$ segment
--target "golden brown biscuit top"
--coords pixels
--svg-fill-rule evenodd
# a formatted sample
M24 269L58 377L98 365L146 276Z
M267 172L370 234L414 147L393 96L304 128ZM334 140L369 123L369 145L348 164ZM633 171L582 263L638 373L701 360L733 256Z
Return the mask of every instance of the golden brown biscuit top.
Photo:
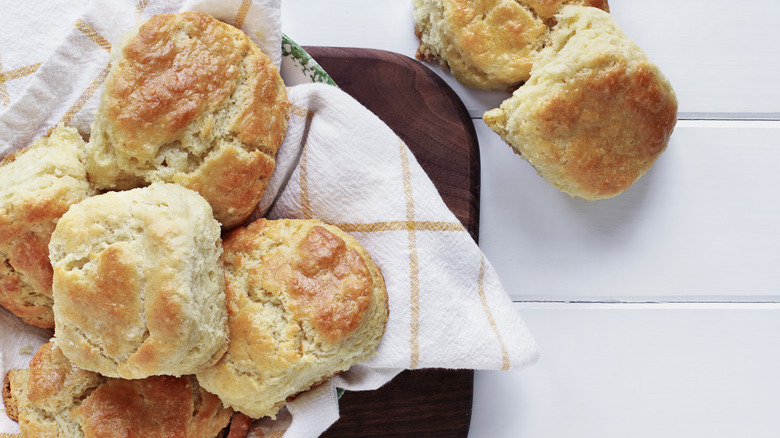
M157 14L139 27L138 33L127 42L117 63L112 68L112 80L106 89L108 117L114 121L115 127L123 136L124 147L141 160L150 160L157 152L156 148L174 139L196 119L224 104L236 90L242 75L249 77L259 74L252 86L250 100L240 116L236 130L242 140L256 147L271 145L274 153L284 135L283 121L272 111L263 111L277 103L277 71L268 58L239 30L217 20L205 13L187 12L178 14ZM207 136L215 121L202 125L203 136ZM279 125L277 129L267 129L272 125ZM271 141L258 141L258 136Z
M672 87L656 66L649 62L643 51L625 35L608 13L592 7L564 6L556 17L557 24L549 45L539 53L530 79L497 109L486 112L482 119L529 162L549 183L570 195L589 200L609 198L622 193L647 171L666 147L676 122L677 100Z
M103 189L125 190L161 181L176 183L197 191L211 204L216 218L227 230L244 223L260 201L275 166L275 155L286 134L289 116L287 90L276 66L244 32L203 13L156 14L129 34L113 49L111 69L106 79L87 150L89 174L96 187Z
M563 165L560 172L592 197L599 198L624 191L635 181L637 174L646 171L665 148L675 123L677 110L676 101L669 98L669 91L657 78L657 69L645 62L630 67L624 63L618 63L608 69L583 72L570 81L566 88L555 90L540 107L536 118L541 136L559 141L541 144L535 151Z
M387 295L380 269L359 242L339 228L314 219L282 219L269 221L261 218L245 227L234 230L224 240L225 278L230 331L229 349L216 365L198 372L197 377L204 388L220 396L227 405L254 418L274 416L291 397L372 356L383 334L387 320Z
M349 336L361 323L370 302L373 285L373 279L365 262L359 253L350 247L340 238L321 226L313 226L303 235L294 235L286 239L285 245L261 255L261 268L250 271L250 282L255 282L256 287L263 290L284 291L292 301L290 307L296 320L310 320L317 333L330 343L335 343ZM247 253L264 246L261 242L269 237L263 231L270 222L262 219L233 232L224 240L225 264L232 265L232 269L241 269L242 260ZM234 285L227 285L230 302Z
M108 107L109 114L119 129L127 133L139 133L138 137L152 143L164 142L165 138L173 137L195 119L207 108L217 105L235 89L239 71L237 67L243 52L249 50L236 33L228 32L228 28L203 13L186 13L178 15L155 15L140 27L137 35L124 47L124 60L115 67L113 87L106 90L114 104ZM222 44L222 39L239 39L233 44ZM139 139L138 147L144 145Z
M40 227L44 231L38 234L26 230L16 235L16 240L6 247L5 242L0 243L0 254L4 254L7 258L8 262L4 264L4 268L0 268L0 273L8 269L24 279L26 283L33 286L35 291L45 296L51 297L51 290L53 273L48 256L48 237L54 228L54 223L50 226ZM10 290L22 285L11 285L13 276L0 278L0 284L8 280L6 292L10 294ZM0 224L4 219L0 218Z
M525 77L530 70L535 52L541 47L541 38L547 31L547 26L528 9L515 0L485 0L476 2L467 0L451 0L449 5L452 21L451 26L454 31L454 44L460 47L463 61L473 73L479 76L487 75L510 83L517 82L516 76L518 71L524 72L521 76ZM451 64L458 60L448 59Z
M63 315L66 315L70 323L89 333L97 334L108 331L125 336L99 336L100 350L111 357L125 358L128 353L141 350L149 335L149 330L139 333L139 327L144 327L147 321L144 317L144 297L138 293L142 283L142 276L137 265L137 260L129 244L122 242L111 245L93 255L94 271L90 276L79 278L62 270L58 272L59 278L58 289Z
M77 366L113 377L138 378L158 374L180 375L189 374L210 360L211 355L226 348L227 322L223 288L220 229L207 202L195 192L175 184L155 183L144 188L118 192L110 192L90 198L72 207L60 220L49 244L50 256L54 269L53 283L55 334L59 346Z
M72 404L74 398L79 397L83 392L100 384L103 379L100 375L75 367L62 353L52 341L41 347L30 362L28 384L28 400L40 407L50 411L57 411Z
M454 77L463 84L473 88L489 90L507 90L515 88L529 78L531 70L539 51L547 44L551 27L555 25L555 16L564 5L572 4L595 7L608 11L608 0L414 0L416 25L415 32L420 41L417 57L438 61L449 66Z
M136 437L141 438L156 436L185 437L212 437L223 427L229 417L229 411L215 417L214 413L221 409L221 403L217 397L207 393L195 394L201 392L189 377L154 376L145 379L133 380L111 379L93 392L72 414L81 425L87 437ZM198 398L199 406L194 403L194 395Z
M321 226L312 227L297 246L296 260L280 252L273 253L264 258L264 263L269 269L264 271L263 283L273 286L281 282L285 283L292 298L296 301L298 317L310 318L315 328L329 341L336 342L349 336L360 324L368 307L373 285L372 278L364 260L354 249L348 248L345 241Z
M95 190L88 181L86 174L85 144L78 131L60 124L47 135L38 139L30 146L6 156L0 163L0 304L30 324L51 329L54 325L52 310L52 269L48 256L48 242L59 218L74 204L94 194Z
M51 232L58 218L64 214L72 204L92 195L95 191L88 183L86 173L85 143L77 131L60 124L47 136L37 139L31 146L16 151L4 157L0 162L0 243L17 238L19 233L23 233L40 226Z
M52 341L40 348L30 363L27 381L27 398L31 404L24 407L18 413L23 431L34 432L42 425L36 424L43 417L54 424L56 417L67 416L64 423L74 420L87 437L144 437L161 436L192 437L213 437L228 423L232 410L224 408L219 398L201 389L193 376L176 377L158 376L134 380L110 379L74 366Z

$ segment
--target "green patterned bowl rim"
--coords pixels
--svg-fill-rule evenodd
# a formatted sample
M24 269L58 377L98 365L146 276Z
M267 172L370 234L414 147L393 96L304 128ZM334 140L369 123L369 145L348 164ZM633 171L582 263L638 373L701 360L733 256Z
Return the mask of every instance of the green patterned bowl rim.
M329 84L335 86L337 86L333 80L324 70L301 46L296 43L285 34L282 34L282 56L290 59L298 70L307 78L312 82Z

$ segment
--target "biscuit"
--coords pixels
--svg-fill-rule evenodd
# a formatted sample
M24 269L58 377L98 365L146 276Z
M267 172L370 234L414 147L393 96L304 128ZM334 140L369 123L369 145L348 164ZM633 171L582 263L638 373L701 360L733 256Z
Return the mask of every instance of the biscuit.
M275 65L243 32L204 13L157 14L131 32L112 52L111 68L105 82L88 145L88 172L100 189L125 190L160 181L177 183L200 193L211 205L218 220L226 229L243 223L250 215L263 195L275 166L275 155L286 133L289 107L285 86Z
M562 10L552 37L552 44L541 52L531 73L531 78L497 108L484 113L483 120L536 169L539 174L552 185L574 197L591 200L613 197L626 190L649 169L666 147L676 122L677 100L671 85L655 65L649 62L644 52L621 31L609 14L594 8L566 6Z
M5 412L9 419L16 422L19 422L19 401L21 397L22 385L20 378L20 370L10 370L4 377L2 396ZM26 374L23 378L26 379Z
M387 319L387 295L382 274L365 249L353 238L336 227L314 220L297 220L289 219L270 221L260 219L245 227L234 230L223 240L230 332L230 347L225 355L215 366L196 373L199 383L234 409L254 418L275 415L288 399L372 356L384 332Z
M447 66L458 81L472 88L487 90L501 90L512 89L528 79L536 56L546 43L549 36L549 28L554 22L554 16L563 4L577 4L602 8L608 11L607 0L453 0L413 0L414 8L415 32L420 42L417 53L418 58L437 61Z
M10 406L15 414L23 437L128 437L178 436L211 438L217 435L229 422L233 410L225 407L217 397L201 389L192 376L157 376L134 380L112 379L75 367L53 343L49 342L41 347L32 360L28 369L11 370L6 376L7 391L3 391L8 413Z
M220 226L213 216L209 204L195 192L175 184L155 183L147 187L98 195L74 205L59 221L48 246L53 267L53 289L56 344L76 366L111 377L136 378L165 374L177 376L188 374L217 360L227 347L227 310L225 306L224 275L221 260Z
M48 242L57 222L71 205L95 194L95 190L87 180L85 160L85 144L77 130L58 125L50 134L37 140L30 146L5 157L0 164L0 305L30 324L44 328L53 328L52 270L48 255Z

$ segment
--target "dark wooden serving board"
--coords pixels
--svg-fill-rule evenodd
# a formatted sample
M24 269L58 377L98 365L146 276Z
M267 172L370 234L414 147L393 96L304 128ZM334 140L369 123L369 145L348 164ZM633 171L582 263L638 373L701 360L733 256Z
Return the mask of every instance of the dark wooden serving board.
M304 47L341 88L373 112L401 137L438 189L444 201L474 238L478 239L479 217L480 165L477 139L473 124L462 102L443 80L420 62L400 54L370 49L319 47ZM340 419L323 436L332 437L467 437L469 429L472 405L473 371L427 369L406 371L378 390L367 392L346 392L340 401Z

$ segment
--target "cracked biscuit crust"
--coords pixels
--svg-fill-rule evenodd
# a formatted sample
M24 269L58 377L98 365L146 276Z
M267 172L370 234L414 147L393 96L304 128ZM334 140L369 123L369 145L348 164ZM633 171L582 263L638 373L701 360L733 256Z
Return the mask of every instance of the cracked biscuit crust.
M246 220L262 197L275 164L275 155L286 133L289 107L285 86L276 67L270 60L243 32L204 13L156 14L127 37L112 53L111 69L106 81L88 145L90 175L99 188L120 190L143 186L156 181L175 182L198 192L211 204L217 219L227 229Z
M32 360L28 369L10 370L6 378L7 394L6 404L13 406L23 437L72 437L76 438L146 436L179 436L211 438L226 426L233 411L223 406L217 397L202 390L192 376L175 377L158 376L134 380L112 379L75 367L52 341L41 347Z
M59 125L47 136L40 138L30 146L4 158L0 163L0 304L27 323L44 328L53 328L52 269L48 256L48 243L58 221L71 205L97 193L87 179L86 167L85 144L77 130Z
M502 90L514 88L528 79L534 60L547 41L550 27L554 24L554 16L563 4L579 4L608 10L607 0L601 0L414 0L415 32L419 39L418 57L429 60L436 60L449 67L454 77L463 84L474 88L488 90Z
M531 163L542 177L554 186L572 196L593 200L614 197L627 189L649 169L666 147L676 122L677 102L674 91L657 67L648 61L643 51L620 30L610 15L593 8L567 6L561 12L550 46L540 53L529 80L498 108L484 113L483 120L524 158Z
M261 219L230 233L224 241L230 334L230 346L224 357L213 367L196 374L202 386L221 397L225 403L253 418L272 416L293 396L372 356L384 332L387 316L387 296L381 272L365 249L350 236L336 227L314 220L269 220Z
M225 307L224 280L220 256L222 251L219 225L213 217L210 206L196 193L175 184L155 183L148 187L98 195L73 206L59 221L49 244L51 261L54 269L53 282L55 337L58 346L76 366L111 377L138 378L163 374L179 376L216 361L227 347L227 311Z

